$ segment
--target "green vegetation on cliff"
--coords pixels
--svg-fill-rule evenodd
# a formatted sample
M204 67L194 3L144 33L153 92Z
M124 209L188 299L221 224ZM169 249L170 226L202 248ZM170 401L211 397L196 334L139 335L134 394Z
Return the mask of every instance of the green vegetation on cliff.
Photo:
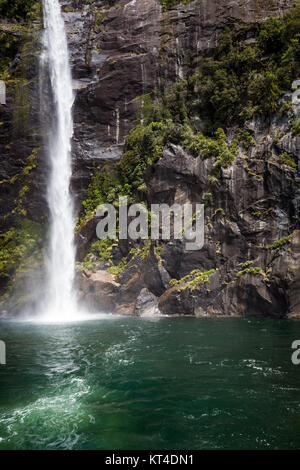
M144 173L147 167L151 166L161 157L165 145L169 142L181 145L196 156L201 155L203 159L211 157L215 157L214 171L218 174L220 167L228 167L234 160L236 149L235 145L230 147L225 143L225 132L221 129L217 129L215 138L210 138L192 129L188 123L173 122L172 118L160 121L152 121L146 125L139 125L129 133L126 139L126 150L121 160L116 164L107 164L96 170L92 177L88 190L88 198L83 202L84 214L80 220L80 224L89 218L94 212L99 204L110 203L117 205L119 196L128 196L129 201L144 201L147 188L144 179Z
M32 23L41 18L42 13L41 0L24 2L20 1L19 3L4 0L0 0L0 18L4 16L8 19L9 23L5 22L0 24L0 79L5 80L8 87L15 83L19 79L26 80L26 67L28 70L28 65L32 64L32 56L37 53L37 43L39 36L35 34L37 27ZM20 54L20 60L13 61ZM24 4L22 10L20 4ZM7 5L10 5L9 9Z
M300 3L299 2L282 18L271 18L264 23L237 32L227 29L222 34L213 57L204 57L200 61L199 70L189 77L187 89L187 100L189 104L189 113L197 115L204 121L205 131L211 133L217 128L239 123L242 125L245 120L250 118L255 114L261 114L267 117L280 107L279 98L287 91L292 90L292 81L300 77Z
M0 17L4 17L8 19L20 20L24 20L26 18L32 7L32 0L0 0Z
M42 260L43 233L41 225L26 218L20 218L18 222L5 233L0 233L0 287L6 287L6 293L0 299L0 304L6 301L13 288L15 280L19 274L31 271L37 265L41 264Z
M169 9L177 5L182 4L188 4L192 2L192 0L160 0L161 6L162 4L162 9L165 10Z
M0 185L19 185L18 195L14 202L14 206L13 210L4 215L2 221L7 225L11 220L11 227L6 231L0 233L0 287L7 286L12 290L14 278L16 274L27 270L37 263L41 261L40 256L42 247L43 231L42 226L38 223L27 218L27 211L24 202L26 195L30 190L32 182L32 172L37 168L39 148L33 150L26 160L26 164L22 170L10 179L5 179L0 181Z

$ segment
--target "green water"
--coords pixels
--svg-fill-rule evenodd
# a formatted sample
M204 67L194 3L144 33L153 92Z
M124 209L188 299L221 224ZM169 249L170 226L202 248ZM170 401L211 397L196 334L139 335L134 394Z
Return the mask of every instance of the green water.
M155 321L133 318L108 318L88 322L57 325L43 325L24 323L0 323L0 338L7 344L7 366L0 366L0 449L257 449L295 449L300 447L300 366L294 366L291 361L291 342L300 338L300 322L274 320L162 318Z

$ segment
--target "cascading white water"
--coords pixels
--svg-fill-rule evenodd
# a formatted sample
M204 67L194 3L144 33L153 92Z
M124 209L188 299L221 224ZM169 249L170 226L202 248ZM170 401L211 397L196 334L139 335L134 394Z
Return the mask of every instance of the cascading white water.
M44 42L45 46L44 61L48 65L55 111L53 122L53 129L49 138L49 155L51 171L48 189L48 201L51 217L51 227L49 253L47 261L47 284L46 288L47 294L45 301L43 317L54 321L72 319L76 313L76 298L73 285L75 273L74 218L72 198L70 192L70 181L72 172L71 163L71 141L73 133L73 127L72 108L74 100L66 32L59 0L43 0L44 20Z

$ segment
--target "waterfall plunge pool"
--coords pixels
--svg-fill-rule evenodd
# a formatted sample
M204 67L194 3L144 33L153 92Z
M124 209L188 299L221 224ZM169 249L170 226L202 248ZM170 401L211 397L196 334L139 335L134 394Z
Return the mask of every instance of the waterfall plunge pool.
M289 320L253 319L134 318L103 316L87 322L52 324L42 324L0 321L0 339L5 341L7 349L7 364L0 367L0 449L252 449L297 449L300 445L300 367L291 363L291 343L300 337L300 322Z

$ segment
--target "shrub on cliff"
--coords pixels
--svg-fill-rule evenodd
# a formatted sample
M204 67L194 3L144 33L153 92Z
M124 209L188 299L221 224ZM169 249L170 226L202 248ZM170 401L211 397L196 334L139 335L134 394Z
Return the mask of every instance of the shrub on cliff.
M4 17L8 19L13 19L20 20L25 19L27 15L31 9L33 4L32 0L0 0L0 17Z
M286 90L292 90L292 82L300 77L300 1L282 18L271 18L260 25L256 25L249 29L237 32L226 29L220 37L218 45L212 58L204 55L200 58L198 70L188 78L187 114L200 116L204 122L205 133L213 134L218 127L226 127L233 124L242 125L245 120L250 118L255 114L261 114L268 118L274 112L279 109L279 100ZM248 40L249 36L252 40L250 44Z

